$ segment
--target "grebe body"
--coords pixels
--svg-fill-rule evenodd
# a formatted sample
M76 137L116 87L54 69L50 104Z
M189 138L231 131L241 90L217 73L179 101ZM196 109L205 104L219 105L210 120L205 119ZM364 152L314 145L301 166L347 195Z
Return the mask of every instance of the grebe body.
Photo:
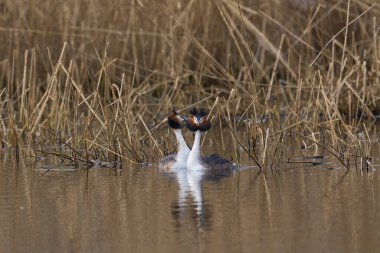
M209 130L212 125L206 117L208 111L202 110L198 110L194 108L190 113L192 114L192 117L186 120L186 125L189 130L195 133L195 138L193 146L189 154L187 161L187 166L188 170L233 170L237 167L231 162L216 154L206 157L202 157L201 150L201 140L202 132L205 132Z
M168 117L168 122L169 126L173 131L176 137L178 148L177 153L171 154L162 158L159 163L159 169L164 169L166 170L176 168L186 168L187 164L187 160L190 152L190 149L187 144L182 134L181 129L184 122L187 118L183 116L178 114L177 112L173 110L173 114Z

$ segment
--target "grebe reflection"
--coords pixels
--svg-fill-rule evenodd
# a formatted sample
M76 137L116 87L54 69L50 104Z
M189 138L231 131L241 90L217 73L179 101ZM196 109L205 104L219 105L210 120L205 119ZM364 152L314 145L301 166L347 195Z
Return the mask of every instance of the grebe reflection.
M185 168L177 168L172 170L179 185L177 201L172 206L172 211L173 217L176 221L179 227L189 221L189 216L192 223L196 222L196 225L200 230L212 226L212 214L211 205L205 200L204 191L204 184L210 182L218 182L222 179L231 175L233 171L231 170L219 170L215 171L197 170L188 170ZM190 216L186 215L188 213L192 214Z

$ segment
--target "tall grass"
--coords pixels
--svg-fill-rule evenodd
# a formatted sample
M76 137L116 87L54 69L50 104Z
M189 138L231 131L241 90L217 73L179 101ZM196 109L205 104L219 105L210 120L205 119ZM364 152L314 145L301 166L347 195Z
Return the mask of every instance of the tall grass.
M0 95L1 101L0 136L3 146L15 147L20 144L45 145L54 140L48 130L53 132L73 148L98 148L112 154L132 153L146 144L153 150L162 152L164 139L155 134L172 107L185 109L195 105L213 108L215 122L226 120L231 132L245 126L247 138L261 143L267 150L270 140L277 140L284 131L297 131L316 141L327 140L334 146L343 145L369 151L362 146L361 137L370 138L377 132L373 122L380 110L379 59L379 8L376 1L257 0L245 1L218 0L208 1L195 0L185 1L105 0L101 1L5 0L0 5ZM256 121L265 117L269 120L265 124Z

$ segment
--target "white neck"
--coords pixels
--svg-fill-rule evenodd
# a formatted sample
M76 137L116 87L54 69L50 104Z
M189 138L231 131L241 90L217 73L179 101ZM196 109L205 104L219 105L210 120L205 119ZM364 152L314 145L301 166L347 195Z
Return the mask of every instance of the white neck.
M187 160L187 168L189 169L198 170L196 169L201 169L202 165L201 164L201 157L202 159L200 147L201 141L201 133L198 129L195 134L195 140L192 148L190 152L189 156Z
M180 129L173 129L174 132L176 136L178 148L177 155L177 159L176 164L177 162L178 167L186 167L186 164L190 151L189 147L188 147Z

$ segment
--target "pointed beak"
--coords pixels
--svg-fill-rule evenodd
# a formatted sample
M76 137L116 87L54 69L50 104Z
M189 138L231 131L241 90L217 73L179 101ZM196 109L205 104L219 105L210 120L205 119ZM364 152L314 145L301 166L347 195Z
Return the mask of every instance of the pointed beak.
M189 118L185 116L181 115L178 116L184 121L188 120Z

